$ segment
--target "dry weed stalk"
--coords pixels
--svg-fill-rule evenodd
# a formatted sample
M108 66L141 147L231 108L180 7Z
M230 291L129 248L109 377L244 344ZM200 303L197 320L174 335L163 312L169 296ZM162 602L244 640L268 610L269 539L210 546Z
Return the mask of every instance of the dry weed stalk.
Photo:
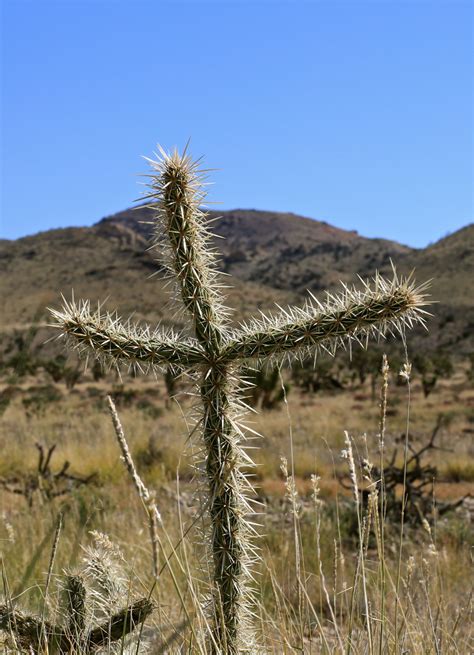
M114 403L111 397L107 395L107 400L109 407L116 436L122 455L122 459L132 480L136 490L145 507L148 517L150 538L152 547L154 577L158 579L159 573L159 548L158 525L162 526L162 518L155 501L154 495L150 492L141 479L134 465L117 411Z
M210 519L210 544L214 573L214 640L222 653L255 652L249 630L251 611L251 571L255 553L253 543L255 528L251 521L253 489L243 470L252 462L243 445L245 428L241 427L240 419L246 408L239 400L237 389L240 383L238 367L247 360L262 361L306 354L320 348L331 351L353 340L359 341L389 331L403 331L404 327L423 322L424 289L416 288L411 278L388 281L377 275L371 284L365 281L361 290L345 287L339 295L328 295L324 304L311 297L303 307L292 307L231 329L227 320L227 311L222 302L222 291L217 281L216 259L210 243L207 215L200 209L204 196L202 171L186 152L168 154L161 150L157 161L149 160L152 168L147 199L155 212L156 244L160 249L169 274L175 281L179 297L190 318L195 337L191 338L174 332L122 323L117 315L92 310L88 301L65 302L61 311L52 311L56 326L73 341L78 349L91 352L109 365L123 363L144 368L167 367L199 377L202 434L205 446L205 461Z

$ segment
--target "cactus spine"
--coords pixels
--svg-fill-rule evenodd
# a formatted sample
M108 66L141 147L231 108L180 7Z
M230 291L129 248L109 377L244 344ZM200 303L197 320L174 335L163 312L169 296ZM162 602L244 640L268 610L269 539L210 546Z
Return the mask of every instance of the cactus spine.
M251 486L242 470L250 461L242 444L244 434L238 424L238 417L242 410L236 391L239 365L248 360L262 360L305 354L319 348L333 350L351 340L358 340L423 321L424 295L411 279L387 281L379 276L359 290L345 287L339 295L329 296L325 305L312 298L302 308L290 308L233 329L229 327L216 278L215 256L210 248L206 216L200 208L203 197L203 177L197 165L186 152L168 154L161 150L157 161L149 160L153 170L147 198L156 213L156 243L170 275L175 280L177 293L191 320L195 338L121 323L116 315L91 310L88 302L65 302L62 311L52 311L58 327L71 338L77 348L91 352L111 364L128 363L146 367L174 367L179 370L199 372L199 387L202 406L202 434L206 449L205 467L209 498L211 552L214 568L213 590L214 630L213 641L218 652L230 654L253 651L247 632L251 567L253 556L253 528L249 520L251 513Z

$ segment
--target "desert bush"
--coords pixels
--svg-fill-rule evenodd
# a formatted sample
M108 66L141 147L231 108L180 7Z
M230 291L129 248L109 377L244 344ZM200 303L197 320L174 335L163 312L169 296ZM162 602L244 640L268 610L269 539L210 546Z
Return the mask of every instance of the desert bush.
M341 377L341 372L340 368L335 360L321 357L316 365L313 359L306 358L301 361L296 361L292 367L292 381L306 393L315 393L322 390L340 390L344 387Z
M166 407L169 408L172 400L180 393L182 386L183 378L182 374L171 366L167 366L163 374L163 378L167 395L165 402Z
M20 474L7 478L0 477L0 487L11 493L22 496L26 499L28 506L32 508L36 495L43 501L51 501L55 498L62 497L71 493L80 486L89 484L96 474L81 476L70 472L70 462L65 460L60 468L55 473L51 468L52 457L56 449L55 444L47 448L39 443L34 444L38 451L38 458L37 469L33 472L24 471Z
M39 367L40 363L36 349L32 349L32 342L35 335L25 334L18 332L13 338L11 343L6 352L8 356L5 361L5 368L10 368L18 378L22 378L28 375L34 375Z
M469 366L466 373L467 377L469 381L474 382L474 353L470 353L468 357L468 362Z
M413 359L413 368L420 374L423 392L425 397L428 397L434 389L439 378L449 378L453 374L454 368L452 361L448 353L443 351L438 350L431 353L416 353Z
M138 393L137 389L127 388L122 384L118 385L114 385L111 394L117 406L121 408L130 407L137 401Z
M61 392L53 385L47 385L33 386L28 388L26 397L22 398L22 403L25 409L27 416L32 417L44 413L48 406L61 400L62 396Z
M64 381L67 389L71 391L80 379L82 375L81 370L78 363L74 366L68 365L68 360L64 355L60 354L51 359L41 361L41 364L44 369L52 378L53 382L57 383Z
M61 381L64 377L64 373L66 365L67 358L65 355L59 354L54 358L43 362L43 367L46 372L52 377L53 382L57 383Z
M385 516L393 523L397 523L402 518L413 525L422 525L425 520L433 520L461 506L470 493L452 502L439 500L435 502L433 498L433 489L436 481L453 479L456 473L461 474L462 470L468 475L474 473L474 467L459 468L453 465L444 469L443 477L436 467L425 460L432 451L439 450L445 452L450 452L436 443L440 430L449 423L450 417L440 413L430 436L417 449L408 443L408 455L400 459L400 445L404 443L406 436L402 435L397 441L399 445L394 446L382 470L376 465L364 465L365 458L360 465L360 469L366 468L362 479L363 484L358 490L362 503L368 503L375 489L382 494L381 486L383 483L384 505ZM351 489L350 474L339 478L345 488ZM402 495L398 492L403 489Z
M19 394L20 390L18 386L14 385L9 385L0 392L0 416L5 412L13 398Z
M382 356L381 352L377 349L373 348L364 349L360 348L353 351L350 359L349 368L357 375L360 386L364 384L369 375L376 378L379 375Z
M261 366L257 368L249 367L243 367L241 371L241 378L247 382L249 388L243 390L243 396L246 403L256 409L269 410L276 408L284 399L290 390L290 383L282 381L281 372L280 367L276 366L271 367L265 366Z
M105 372L99 360L94 360L93 364L92 365L92 373L93 379L96 383L97 382L105 377Z

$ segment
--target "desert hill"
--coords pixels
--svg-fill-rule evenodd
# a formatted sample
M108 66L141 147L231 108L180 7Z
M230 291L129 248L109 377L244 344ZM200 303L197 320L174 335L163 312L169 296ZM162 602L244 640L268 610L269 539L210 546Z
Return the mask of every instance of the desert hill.
M239 318L259 309L273 308L275 302L283 304L300 300L308 289L317 294L323 290L337 287L338 282L355 280L357 273L366 278L378 270L389 274L392 260L402 273L415 268L419 281L433 278L431 294L438 303L431 309L437 316L430 321L430 333L415 337L436 346L447 347L458 352L468 352L474 348L474 303L471 290L474 270L474 224L470 225L424 249L414 249L385 239L370 239L325 223L292 214L249 210L225 211L211 226L218 237L215 244L222 254L220 269L232 276L225 281L233 287L229 292L229 303ZM133 312L136 320L161 321L165 323L181 323L170 308L164 278L157 272L156 251L149 249L151 233L151 211L145 207L137 207L103 219L91 227L55 229L13 241L0 241L0 327L5 330L28 324L48 305L58 306L61 291L68 298L73 288L76 297L87 297L94 301L110 298L108 305L126 315ZM211 219L219 216L211 211Z
M381 239L368 239L360 236L354 231L347 231L332 226L327 223L291 214L250 210L234 210L220 213L210 212L210 220L217 219L212 226L213 232L219 237L214 244L222 254L222 270L238 279L292 292L303 293L309 289L314 292L331 287L341 280L353 278L355 270L363 276L373 274L374 270L388 267L391 259L396 260L412 251L409 247ZM149 209L143 207L116 214L103 220L96 226L101 234L113 235L114 230L121 229L130 234L138 234L148 243L152 235L151 219L153 215Z

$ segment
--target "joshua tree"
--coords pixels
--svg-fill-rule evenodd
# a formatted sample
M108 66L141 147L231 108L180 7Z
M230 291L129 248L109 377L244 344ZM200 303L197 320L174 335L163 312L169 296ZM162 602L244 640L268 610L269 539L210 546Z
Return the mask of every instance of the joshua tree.
M434 389L440 377L448 378L452 376L454 368L448 354L439 350L429 355L424 353L417 353L413 361L413 368L420 374L422 387L425 398L429 396Z
M203 198L203 172L186 152L168 154L161 150L157 161L149 160L153 171L150 177L149 192L145 197L155 212L156 244L191 321L194 337L188 337L169 331L121 323L117 315L91 310L89 301L65 302L61 311L53 311L57 327L72 340L77 348L90 352L111 364L123 363L146 367L172 368L197 375L202 409L201 424L205 450L205 473L207 480L210 521L210 545L213 564L213 644L218 652L232 654L245 651L255 652L245 629L249 622L251 604L249 599L254 529L250 521L252 488L243 471L252 463L243 446L245 429L239 422L243 409L238 396L239 368L243 362L260 362L310 353L321 347L333 351L351 341L393 330L403 331L404 327L422 321L424 297L411 279L387 281L377 275L372 284L364 283L362 290L345 287L339 295L329 295L323 305L312 296L303 307L288 308L233 329L229 326L217 277L215 254L210 247L207 214L200 209Z

